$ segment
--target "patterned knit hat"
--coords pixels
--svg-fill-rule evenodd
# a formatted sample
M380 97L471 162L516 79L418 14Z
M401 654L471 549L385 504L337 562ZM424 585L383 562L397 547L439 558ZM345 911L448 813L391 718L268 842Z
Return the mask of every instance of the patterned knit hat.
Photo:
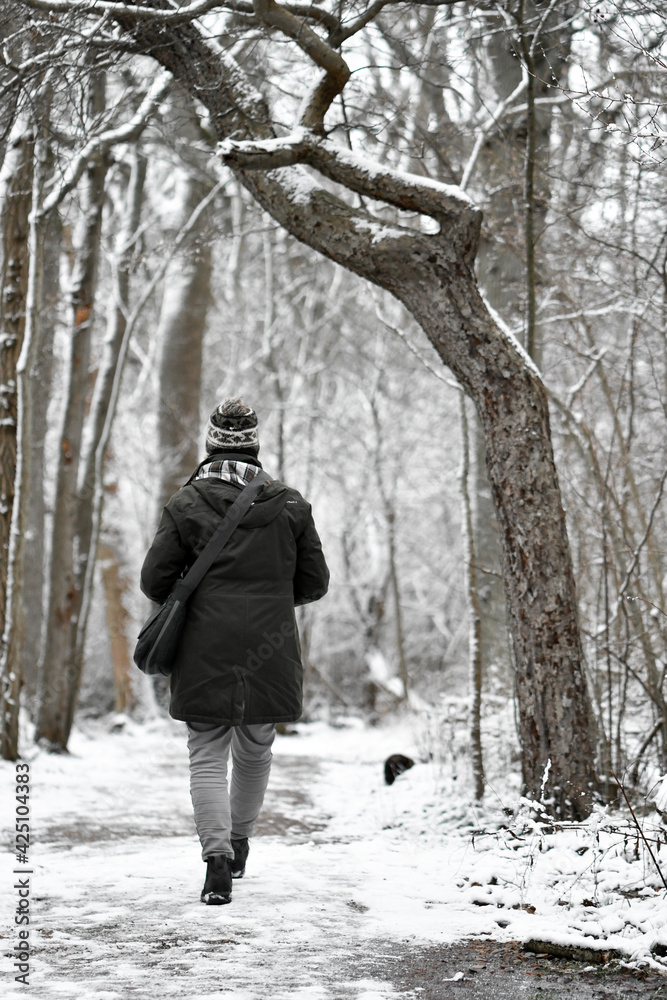
M259 443L257 427L257 417L255 411L244 403L238 397L223 401L210 415L206 432L206 449L209 453L219 450L231 451L250 448L259 449Z

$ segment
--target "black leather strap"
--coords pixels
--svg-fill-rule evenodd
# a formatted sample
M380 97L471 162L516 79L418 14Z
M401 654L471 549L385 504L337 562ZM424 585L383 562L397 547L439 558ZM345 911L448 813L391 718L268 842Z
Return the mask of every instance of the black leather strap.
M253 502L262 486L272 481L266 472L262 470L258 470L254 477L242 490L240 494L228 510L221 523L183 579L178 581L174 588L177 599L186 600L192 594L210 567Z

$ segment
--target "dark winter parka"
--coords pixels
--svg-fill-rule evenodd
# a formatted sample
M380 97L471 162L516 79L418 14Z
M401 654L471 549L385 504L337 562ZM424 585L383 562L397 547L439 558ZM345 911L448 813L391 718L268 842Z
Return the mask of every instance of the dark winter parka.
M329 574L308 502L296 491L275 480L264 487L189 600L186 624L171 677L170 715L177 720L234 725L297 721L302 711L302 667L294 607L320 599L327 591ZM192 481L173 496L165 506L158 531L144 561L140 580L143 592L154 602L163 602L182 573L195 561L242 487L220 479L208 478ZM252 462L247 455L224 452L210 457Z

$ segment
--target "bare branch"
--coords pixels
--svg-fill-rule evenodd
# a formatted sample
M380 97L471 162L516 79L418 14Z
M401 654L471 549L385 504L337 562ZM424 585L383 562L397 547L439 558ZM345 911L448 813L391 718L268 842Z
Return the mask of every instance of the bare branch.
M326 28L329 32L333 32L340 28L340 23L336 17L328 11L322 9L312 4L284 3L282 8L297 17L316 22ZM221 0L221 5L226 9L236 13L255 15L255 9L251 0Z
M350 76L350 70L345 61L337 52L299 18L272 0L253 0L253 7L258 18L266 25L277 28L288 37L292 38L314 63L325 71L323 78L310 94L300 118L299 124L322 133L324 118L333 101L342 91Z
M210 11L223 6L222 0L196 0L184 7L177 9L169 8L156 8L134 5L114 0L22 0L24 5L34 9L57 13L96 14L106 12L114 15L118 14L141 21L158 21L175 25L191 21Z
M367 10L346 27L341 27L329 37L329 44L338 47L346 40L364 28L368 23L376 18L386 6L402 3L411 4L415 6L428 6L433 7L452 6L461 0L375 0Z
M664 490L667 479L667 470L666 468L661 477L655 499L651 509L647 524L643 535L633 554L631 562L626 572L625 577L618 593L617 602L620 605L631 579L633 573L638 564L641 552L651 533L655 516L662 500Z
M513 101L526 89L528 82L528 75L526 69L522 66L522 79L513 91L491 111L488 119L482 127L477 137L471 154L465 167L461 181L461 189L465 190L470 180L480 152L487 139L489 133L511 106Z
M135 141L147 125L149 120L166 95L174 80L168 71L163 71L154 82L137 111L130 121L92 137L88 141L71 162L66 172L64 182L45 199L42 211L44 215L56 207L76 185L81 177L91 157L101 154L116 144Z
M403 210L417 212L436 218L473 210L473 203L459 188L415 175L401 172L385 166L318 136L313 132L300 127L286 138L238 142L229 139L218 146L218 152L223 162L236 169L249 170L269 170L304 163L314 168L330 179L358 193L393 205Z
M333 34L329 40L332 45L339 46L346 40L360 31L363 27L377 16L392 0L376 0L362 15L345 28L341 26L338 31ZM400 2L400 0L393 0L393 2Z

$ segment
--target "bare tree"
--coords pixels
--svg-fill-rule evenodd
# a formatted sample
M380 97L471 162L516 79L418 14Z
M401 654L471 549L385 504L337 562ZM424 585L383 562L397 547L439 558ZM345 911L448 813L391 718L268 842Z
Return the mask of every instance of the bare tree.
M11 621L10 602L16 600L15 581L12 576L12 529L16 532L15 521L20 502L20 492L17 488L21 472L21 447L20 426L22 422L18 401L19 361L24 343L28 308L29 240L29 215L33 200L34 132L32 127L22 115L17 120L0 179L0 195L3 212L0 221L2 228L2 256L0 260L0 415L0 604L0 627L2 631L2 757L13 761L18 755L18 710L22 672L6 659L7 631Z
M89 364L94 300L96 289L105 184L108 162L105 156L94 156L88 163L81 189L82 200L80 226L70 290L69 355L66 362L66 384L56 484L55 510L53 519L46 637L41 669L39 702L35 735L55 747L65 748L71 726L78 684L73 659L67 652L72 648L70 633L76 630L79 604L76 584L77 570L74 560L85 558L84 552L74 552L78 513L77 491L83 424L89 390ZM89 114L92 120L103 111L105 104L105 82L103 74L92 72L89 100Z
M235 135L221 147L221 156L262 206L297 238L395 295L413 314L477 407L487 443L487 466L503 541L505 583L516 662L524 779L527 790L537 795L547 772L547 793L561 815L581 816L588 810L597 783L592 762L589 707L583 673L573 575L558 483L551 448L547 397L538 375L510 337L495 323L478 293L473 268L480 223L479 212L455 190L378 166L324 136L326 115L350 79L350 70L337 48L370 21L372 9L346 26L329 23L323 30L305 11L305 20L270 0L256 0L251 14L256 23L287 36L314 66L318 75L290 134L278 139L266 104L229 53L214 45L191 18L202 6L177 11L99 4L94 9L101 12L106 7L137 47L162 63L206 107L220 140ZM392 208L376 215L334 194L298 165L302 164L348 191ZM400 220L399 211L434 220L436 231L422 231ZM49 9L71 9L66 1L32 0L33 5Z

